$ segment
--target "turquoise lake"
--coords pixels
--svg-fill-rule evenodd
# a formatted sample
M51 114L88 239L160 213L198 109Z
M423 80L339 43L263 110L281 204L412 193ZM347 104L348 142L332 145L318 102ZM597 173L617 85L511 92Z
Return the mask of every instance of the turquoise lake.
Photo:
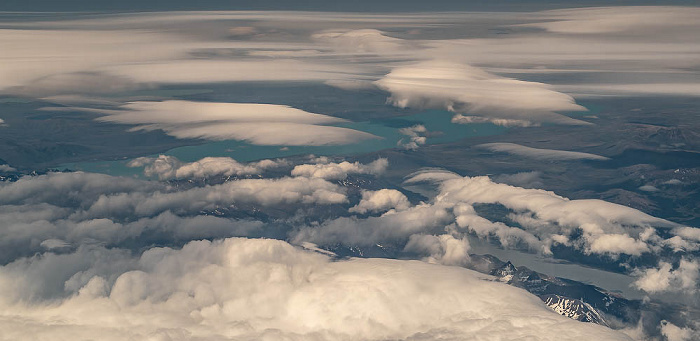
M344 155L353 155L373 152L397 147L400 140L408 141L409 137L400 133L399 129L420 124L424 125L428 131L427 144L435 144L456 141L464 138L502 134L507 128L489 123L463 124L456 124L451 122L453 113L437 110L430 110L415 115L360 122L349 122L335 125L341 127L363 131L378 136L378 139L370 139L352 144L328 146L265 146L255 145L242 141L231 140L211 142L196 145L175 148L159 154L174 156L183 161L192 162L208 156L219 157L230 157L236 160L244 162L262 159L314 154L319 156ZM58 169L78 170L124 176L139 176L143 170L139 168L132 168L125 166L131 159L124 160L69 163L58 165Z

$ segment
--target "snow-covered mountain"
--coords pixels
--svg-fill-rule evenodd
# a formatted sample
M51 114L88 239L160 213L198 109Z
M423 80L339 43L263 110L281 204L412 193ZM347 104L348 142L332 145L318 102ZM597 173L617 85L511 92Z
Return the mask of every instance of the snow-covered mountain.
M561 315L583 322L590 322L607 326L607 323L599 312L589 304L580 300L561 296L555 294L541 295L540 297L545 303L548 306Z

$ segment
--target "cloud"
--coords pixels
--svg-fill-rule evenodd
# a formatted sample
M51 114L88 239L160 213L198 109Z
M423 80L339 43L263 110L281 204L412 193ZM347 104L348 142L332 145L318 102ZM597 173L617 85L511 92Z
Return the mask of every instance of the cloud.
M668 341L688 341L698 337L699 335L689 328L681 328L667 321L662 321L661 330L662 335L665 336Z
M186 163L172 156L160 155L156 158L146 157L141 157L132 160L126 165L130 167L144 167L144 174L150 177L155 176L162 180L173 179L207 178L214 176L224 176L229 177L233 176L256 175L261 173L266 170L277 168L287 165L287 162L280 160L264 160L243 164L231 158L225 157L207 157L194 162Z
M16 170L16 169L7 164L3 164L1 165L0 166L0 172L15 172ZM1 121L0 123L1 125Z
M410 237L403 251L429 255L424 260L430 263L449 265L456 265L463 266L469 263L469 254L470 246L467 238L458 239L451 235L445 234L439 236L416 234Z
M537 171L533 171L529 172L522 172L514 174L504 174L493 177L493 181L500 183L504 183L515 186L526 188L536 188L543 187L543 183L541 177L543 172Z
M460 114L455 114L451 120L452 123L462 124L485 123L489 123L500 126L509 127L523 127L538 126L540 124L525 120L514 119L496 118L476 116L468 116Z
M638 188L639 190L647 192L656 192L660 190L656 187L652 185L643 185Z
M691 240L696 242L700 242L700 228L696 228L685 226L683 227L674 228L671 232L676 235L684 238L688 240Z
M624 11L620 11L613 7L566 9L542 12L541 15L556 19L549 22L544 22L522 25L542 28L555 33L584 34L598 34L623 33L632 34L649 33L653 32L658 34L664 30L679 31L689 30L700 26L694 19L700 12L697 8L686 8L667 6L641 6L637 7L627 6Z
M161 183L140 180L122 177L114 177L102 174L77 172L69 173L50 173L38 176L25 176L14 182L0 182L0 205L23 204L58 204L72 201L76 203L83 204L95 201L99 196L123 193L146 193L168 190L168 186Z
M300 177L292 178L234 180L211 186L199 186L189 183L170 185L165 183L89 173L53 173L37 176L25 176L14 182L0 182L0 220L4 222L0 234L0 263L47 249L56 250L65 248L72 250L84 245L128 245L135 248L153 243L177 244L196 238L217 238L235 236L259 235L261 223L246 217L263 216L270 212L296 211L307 206L344 204L348 202L344 188L321 179Z
M301 228L290 233L290 239L295 245L304 242L310 242L320 245L329 245L340 244L348 246L369 246L384 242L405 242L411 235L419 233L444 232L446 226L450 224L453 218L447 207L440 205L420 204L401 211L390 211L378 217L369 217L365 219L360 219L356 217L342 217L325 221L320 224Z
M440 183L444 181L454 179L458 179L463 178L458 174L453 172L438 168L429 168L425 169L422 169L407 176L404 182L406 184L412 184L424 182L436 183Z
M202 210L213 210L217 208L240 204L249 204L280 208L286 205L301 204L342 204L348 201L345 191L342 187L322 179L315 178L296 177L292 178L266 179L243 179L210 186L196 187L182 191L168 192L153 192L148 194L134 193L126 193L115 195L104 195L83 211L75 214L83 214L88 217L95 217L117 213L134 216L149 216L170 210L175 212L186 213L193 213Z
M383 55L390 54L408 53L416 48L416 44L406 40L389 37L385 33L375 29L360 29L358 30L329 31L313 34L312 38L318 41L331 46L335 51L348 53L365 54L379 54Z
M124 339L214 339L365 340L436 338L487 339L550 338L560 340L577 340L585 337L609 340L630 340L626 335L598 325L578 322L559 315L549 309L537 298L520 289L487 280L487 276L463 268L432 265L423 262L380 259L355 259L332 261L328 256L295 248L283 241L240 239L194 241L177 250L168 248L151 248L136 258L122 251L97 248L80 250L73 254L44 256L24 259L0 268L0 287L14 295L0 297L0 306L13 313L0 315L0 330L4 336L17 340L52 338L117 340ZM35 295L32 304L16 300L20 293Z
M424 145L427 141L427 137L423 135L427 134L427 130L424 125L415 125L415 126L403 128L399 129L399 133L407 136L411 139L405 144L401 138L397 143L397 145L405 149L410 150L416 150L420 145Z
M137 84L128 78L96 72L88 72L83 71L78 72L50 75L36 79L25 85L7 89L6 91L16 95L37 98L55 98L62 95L82 94L87 95L94 95L127 92L150 87L144 84Z
M408 209L410 207L410 203L405 195L399 191L391 189L383 189L376 191L362 191L362 200L355 206L349 209L349 212L354 212L362 214L370 212L383 212L391 209L402 210Z
M298 165L290 172L292 176L324 179L329 180L343 180L350 174L364 174L379 175L383 173L388 166L388 160L384 158L380 158L366 165L358 162L352 163L345 161L339 163L327 162L323 159L319 163Z
M611 253L615 254L624 253L629 255L638 256L645 252L649 252L650 250L647 244L643 241L635 239L627 235L621 234L606 234L595 238L591 243L590 247L590 251L594 253Z
M638 271L637 275L639 278L633 283L636 287L649 293L672 292L684 292L692 295L698 291L698 281L700 278L700 263L696 260L682 258L677 267L667 262L659 262L658 268L651 268Z
M377 137L371 134L346 128L327 126L327 124L341 123L346 121L334 117L306 112L302 110L282 105L247 103L218 103L172 100L157 102L133 102L125 104L117 110L73 108L105 114L97 120L108 122L136 125L135 130L164 130L167 134L180 138L198 138L214 140L242 140L259 145L331 145L346 144ZM55 108L44 108L44 110L58 110Z
M649 227L675 227L673 223L653 217L632 208L603 201L586 199L571 200L540 189L529 189L495 183L486 177L460 177L450 173L439 172L435 173L423 172L408 179L406 183L414 183L418 181L433 180L439 183L439 192L434 199L435 205L451 208L458 226L482 237L496 236L503 246L518 248L522 242L527 248L550 254L549 246L553 243L563 243L574 247L585 253L605 254L614 256L619 254L640 255L645 252L651 252L665 243ZM476 204L499 204L513 212L508 218L518 223L521 227L513 227L500 222L493 222L480 216L472 206ZM576 243L569 244L567 236L581 235Z
M270 59L266 60L189 60L163 61L156 63L147 63L131 65L120 65L104 68L105 72L122 77L126 77L140 83L175 84L197 84L262 81L277 82L342 80L350 77L345 73L350 73L346 67L322 62L301 61L292 59Z
M489 239L492 237L497 237L499 242L503 247L510 248L517 248L526 249L545 254L552 254L548 249L548 242L542 242L539 238L529 231L514 227L509 226L501 222L493 222L478 215L476 211L472 206L463 204L457 204L454 209L455 221L458 227L474 234L480 238L485 239Z
M378 87L390 93L389 102L398 107L435 108L444 109L458 113L474 112L483 115L494 117L533 121L545 121L575 124L581 124L581 122L561 115L554 114L555 111L580 111L586 109L575 103L572 97L554 90L547 84L523 81L498 76L469 65L451 62L437 61L427 61L395 68L383 78L375 82Z
M581 110L569 95L698 95L697 82L691 77L697 64L698 39L695 35L697 8L672 6L644 7L627 7L621 12L618 7L586 8L536 12L475 14L465 13L375 14L325 13L321 18L313 13L269 12L194 12L103 15L72 19L5 21L13 28L1 30L0 45L7 46L0 71L0 89L32 96L83 92L91 94L165 84L265 81L282 82L310 81L334 84L362 84L362 88L391 70L392 79L380 82L395 89L391 98L409 101L412 106L431 103L443 107L469 106L481 115L503 119L538 122L556 120L566 123L582 123L556 115L550 112ZM574 75L548 85L494 75L498 73L509 75L549 74L564 72ZM464 32L475 26L508 28L511 34L466 39ZM451 25L451 34L412 34L416 29ZM420 84L400 84L397 72L408 67L417 71L404 80L422 80ZM420 74L434 76L435 83L427 84ZM509 117L497 116L495 110L509 112ZM436 56L449 62L433 62ZM637 77L640 81L630 82L629 76ZM530 121L529 116L541 116Z
M609 160L609 158L593 154L587 153L536 148L528 147L512 143L488 143L486 144L477 145L476 147L496 152L506 153L535 159L552 161L553 160L595 160L600 161Z
M103 20L113 22L113 27L101 27L103 23L74 20L66 20L52 29L46 29L50 25L24 22L15 29L3 29L0 33L0 43L7 47L0 72L3 80L0 84L0 91L31 96L47 96L57 94L75 94L84 93L95 94L136 89L140 86L158 84L257 81L322 81L347 78L348 66L320 61L312 62L291 59L261 60L226 58L202 58L197 56L198 51L225 52L234 49L251 50L275 48L308 49L314 45L276 42L268 44L226 40L214 35L194 37L167 29L171 23L152 26L145 15L126 15L116 19L112 16ZM178 17L193 26L198 26L203 22L220 20L221 16L215 13L203 14L198 18L183 16ZM171 21L179 16L170 14Z

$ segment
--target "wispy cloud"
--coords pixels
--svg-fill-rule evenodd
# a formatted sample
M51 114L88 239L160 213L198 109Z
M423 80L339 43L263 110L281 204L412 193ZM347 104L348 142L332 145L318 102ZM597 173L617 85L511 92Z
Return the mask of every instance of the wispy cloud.
M533 159L546 160L595 160L600 161L609 160L609 158L589 153L567 151L548 149L534 148L512 143L490 143L478 145L475 147L495 152L506 153Z

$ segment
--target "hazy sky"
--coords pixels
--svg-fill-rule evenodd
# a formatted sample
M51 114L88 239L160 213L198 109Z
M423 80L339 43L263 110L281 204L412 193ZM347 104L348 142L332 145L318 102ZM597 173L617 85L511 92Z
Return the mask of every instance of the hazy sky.
M61 1L47 0L5 0L0 3L0 11L120 11L205 10L308 10L331 11L359 11L363 12L378 11L449 11L464 10L487 11L512 11L597 6L646 5L659 5L659 1L647 0L618 0L612 1L594 0L559 1L547 0L543 1L533 0L503 0L497 1L475 0L435 0L431 1L417 0L367 0L345 1L310 0L297 1L275 0L260 0L256 1L238 0L202 0L198 1L178 0L173 1L167 0L126 0L122 1L100 0L65 0ZM696 5L698 1L690 0L669 0L662 3L666 5Z

